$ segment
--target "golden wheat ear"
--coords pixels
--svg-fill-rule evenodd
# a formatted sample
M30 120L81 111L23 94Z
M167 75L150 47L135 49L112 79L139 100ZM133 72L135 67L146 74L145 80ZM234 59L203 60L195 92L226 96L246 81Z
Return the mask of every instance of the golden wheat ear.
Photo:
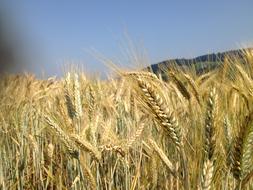
M198 85L197 84L190 75L186 74L183 74L190 86L192 90L194 96L199 104L200 106L202 102L202 100L198 89Z
M74 96L73 91L73 81L71 77L71 74L69 73L67 73L67 75L65 79L64 88L65 100L68 112L69 117L73 120L76 114L76 112L73 99L74 99L73 96Z
M64 88L65 97L67 109L68 109L69 117L72 119L76 118L80 120L83 114L81 97L80 84L79 79L79 75L76 73L67 73L67 75L65 79Z
M142 99L142 103L147 105L152 113L156 120L164 131L168 134L175 146L177 150L180 155L182 162L184 179L183 183L185 189L189 189L189 181L188 166L187 158L185 154L184 145L182 139L182 132L177 119L172 111L170 111L168 107L169 107L166 103L166 101L154 87L152 83L150 83L143 78L142 75L136 77L136 76L131 78L136 81L140 90L140 94L143 98Z
M73 140L74 143L83 150L90 153L98 162L101 160L101 154L97 148L88 142L83 139L81 139L78 135L74 134L75 135L70 135L70 139Z
M96 190L97 188L97 184L95 179L90 169L85 163L85 158L82 156L80 156L80 163L82 167L84 175L86 179L87 180L91 190Z
M63 142L67 149L70 154L71 155L76 158L78 158L79 154L79 152L76 147L73 143L70 138L58 125L58 124L55 123L48 115L44 115L44 119L45 121L52 130L53 128L53 130L60 139Z
M234 178L237 180L237 186L244 187L252 176L252 171L253 169L252 164L253 160L252 156L253 152L253 127L252 129L253 122L253 118L252 111L250 114L246 116L240 127L239 131L234 141L234 145L232 155L232 170Z
M182 146L182 137L181 130L179 126L178 122L173 113L173 112L169 110L167 105L166 105L165 101L159 94L151 84L145 81L141 78L137 78L138 84L141 89L142 93L144 94L145 102L151 109L157 120L161 126L169 135L176 146L178 150L180 150Z
M215 122L215 117L217 98L216 90L217 89L213 88L210 93L209 96L207 103L206 117L205 119L204 138L204 154L203 159L204 157L204 163L202 173L202 177L201 181L202 189L207 190L211 189L212 185L212 181L214 172L214 160L213 155L214 157L215 143L216 139L215 138L215 126L214 128Z
M191 96L190 92L189 92L183 83L179 78L174 72L169 72L169 76L170 78L176 85L181 94L188 100L190 100Z

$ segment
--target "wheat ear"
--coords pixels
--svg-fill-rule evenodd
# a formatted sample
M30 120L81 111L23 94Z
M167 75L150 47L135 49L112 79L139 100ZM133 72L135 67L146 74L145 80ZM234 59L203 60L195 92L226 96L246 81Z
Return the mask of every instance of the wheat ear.
M253 84L252 80L248 74L240 65L236 64L236 67L241 77L245 82L245 83L248 87L249 92L252 97L253 95Z
M131 137L128 141L126 147L129 148L133 145L133 144L141 135L143 131L145 125L143 124L145 123L141 123L135 132L135 134L131 136Z
M203 190L207 190L211 189L211 184L213 176L213 172L214 168L213 163L213 157L215 145L215 135L214 126L215 116L217 97L215 88L214 87L210 93L207 104L207 110L205 122L205 128L204 147L204 165L202 173L202 188Z
M217 99L216 90L214 87L213 89L210 93L209 98L207 104L207 110L205 122L205 148L204 146L205 156L210 160L212 159L214 151L215 145L215 136L214 125L215 117L216 105Z
M199 104L200 106L201 104L201 97L198 91L198 89L197 85L193 79L187 74L184 74L184 76L187 80L191 87L194 95L196 99Z
M147 82L146 82L140 78L137 78L138 83L141 89L144 94L146 101L145 99L146 102L152 110L153 113L156 117L158 121L165 131L167 131L172 140L176 146L178 150L180 150L182 145L182 139L181 130L178 124L178 122L173 113L169 110L167 105L165 105L163 98L160 96L152 86L152 85Z
M211 184L213 176L213 172L214 168L213 165L213 161L210 161L208 158L208 160L204 162L203 172L202 177L202 190L210 190L211 188Z
M50 116L44 115L45 122L54 130L57 135L62 141L65 145L69 153L76 158L78 158L79 153L78 152L78 151L72 142L67 134L49 117Z
M176 175L176 172L174 171L176 171L172 163L163 151L156 143L156 142L151 139L148 139L149 143L152 147L156 153L157 153L160 158L165 164L168 168L174 177L178 177Z
M252 147L253 143L253 130L251 126L253 117L251 112L249 115L250 116L246 116L240 127L239 132L235 140L232 159L233 157L233 166L232 171L234 175L234 176L238 181L242 180L249 171L251 167L250 160L252 160L251 156L253 151Z
M73 94L71 92L72 88L71 87L72 80L71 79L71 74L69 73L67 73L67 75L65 79L64 88L64 92L66 104L68 112L69 117L72 119L75 117L76 113L75 106L74 107L74 102L72 100Z
M184 172L184 187L186 190L189 189L189 179L187 159L185 153L183 146L181 130L180 128L177 120L173 113L169 110L167 105L165 103L165 99L159 95L151 84L145 81L140 77L138 77L137 80L139 86L141 90L144 95L144 100L146 104L150 107L152 112L155 116L158 122L162 127L168 134L172 140L173 143L175 144L176 148L180 155L182 159L183 168Z
M192 97L191 96L190 94L181 80L177 77L175 73L171 72L170 71L169 75L174 83L175 83L178 89L184 97L188 100Z
M74 134L70 136L70 139L74 141L78 147L79 147L83 150L88 152L98 161L102 160L101 159L101 154L96 147L95 147L88 142L80 138L78 135Z
M90 84L88 88L89 90L89 99L88 114L89 119L91 122L94 117L95 111L94 107L95 109L95 101L96 103L95 98L95 93L93 88L91 84Z
M95 179L90 169L85 163L85 158L84 160L83 156L80 156L80 164L81 164L83 169L84 175L86 178L89 184L91 190L96 190L97 188L96 180Z
M252 125L253 117L252 112L247 116L246 116L244 121L243 121L238 134L235 140L234 146L233 157L232 155L233 160L233 164L232 171L234 176L237 180L237 189L243 188L247 183L253 175L253 169L252 164L253 160L252 156L253 150L252 145L253 147L253 130Z
M76 116L79 120L81 118L83 113L82 110L81 96L80 89L79 78L77 74L75 72L74 77L74 103L76 114Z

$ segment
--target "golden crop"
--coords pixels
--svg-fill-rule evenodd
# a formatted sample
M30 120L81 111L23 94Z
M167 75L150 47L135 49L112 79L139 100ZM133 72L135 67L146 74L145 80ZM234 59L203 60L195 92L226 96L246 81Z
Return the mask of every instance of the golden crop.
M106 81L96 80L90 80L82 73L69 72L64 79L58 80L51 78L47 80L39 80L30 75L8 75L1 78L0 87L0 189L6 190L13 189L71 189L75 190L84 189L128 190L153 189L249 189L253 188L253 54L246 51L243 60L236 57L228 57L220 68L202 75L196 75L194 70L185 71L175 68L167 72L168 81L164 81L152 73L141 71L128 72L120 71L117 79L112 78Z

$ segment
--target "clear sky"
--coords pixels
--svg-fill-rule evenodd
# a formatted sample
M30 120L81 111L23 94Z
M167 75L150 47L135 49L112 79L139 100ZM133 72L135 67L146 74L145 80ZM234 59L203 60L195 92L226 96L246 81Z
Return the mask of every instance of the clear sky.
M29 56L28 64L20 66L18 70L25 70L39 74L43 71L48 75L59 75L63 64L66 64L66 61L84 64L84 69L91 71L102 71L106 68L89 53L93 49L105 56L109 58L121 58L122 54L121 45L127 42L126 34L140 49L143 48L147 52L148 58L151 63L155 63L170 58L179 58L183 57L188 58L212 52L224 51L237 48L243 45L248 45L253 43L253 0L184 0L152 0L81 0L44 0L40 1L30 0L2 0L2 9L8 19L12 19L16 24L17 31L22 34L22 47L27 49ZM130 64L127 61L121 65L125 65Z

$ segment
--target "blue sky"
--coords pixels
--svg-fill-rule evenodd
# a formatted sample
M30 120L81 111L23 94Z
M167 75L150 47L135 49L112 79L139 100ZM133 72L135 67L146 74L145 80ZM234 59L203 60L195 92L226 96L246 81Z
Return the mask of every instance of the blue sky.
M111 58L117 58L122 60L122 65L128 66L129 62L123 58L124 51L121 46L128 43L127 37L141 50L146 51L150 63L154 63L171 58L176 58L183 57L188 58L212 52L218 52L237 48L243 45L248 45L253 43L253 0L214 0L210 1L196 0L189 1L175 0L156 0L124 0L82 0L45 0L41 1L29 0L2 0L2 9L8 19L12 19L16 26L17 31L22 37L22 47L27 49L26 52L28 54L27 63L19 67L18 71L26 70L40 75L42 71L49 75L60 75L63 66L67 62L77 63L84 66L84 69L93 72L102 72L107 68L90 53L94 49L106 57Z

